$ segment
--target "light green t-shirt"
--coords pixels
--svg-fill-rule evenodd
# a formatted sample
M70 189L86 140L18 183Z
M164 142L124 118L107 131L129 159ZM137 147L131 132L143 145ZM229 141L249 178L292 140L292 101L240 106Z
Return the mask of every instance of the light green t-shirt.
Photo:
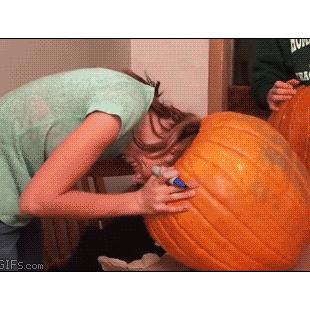
M23 226L29 222L30 218L20 216L18 201L23 190L29 181L55 148L61 143L66 136L80 125L88 114L96 110L120 116L121 122L121 130L117 139L111 147L103 154L103 158L112 158L122 153L132 135L133 129L147 112L153 100L154 88L144 84L123 73L101 68L89 68L60 73L44 77L29 83L9 93L0 99L0 220L12 226Z

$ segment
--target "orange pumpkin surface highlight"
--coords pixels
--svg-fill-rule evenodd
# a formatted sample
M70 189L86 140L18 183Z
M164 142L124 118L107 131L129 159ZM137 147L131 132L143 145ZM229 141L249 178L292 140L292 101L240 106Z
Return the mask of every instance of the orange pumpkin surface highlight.
M204 118L199 133L191 145L175 165L184 181L195 179L201 184L195 196L187 201L193 206L189 211L176 214L162 214L145 218L148 229L153 238L172 256L189 267L199 270L286 270L292 268L296 263L302 249L309 241L310 178L306 169L281 135L266 122L255 117L229 112L222 112ZM185 203L181 201L170 203L176 206Z
M273 112L269 120L270 124L276 128L286 139L310 172L310 87L302 86L297 92L292 99L282 104L278 111Z

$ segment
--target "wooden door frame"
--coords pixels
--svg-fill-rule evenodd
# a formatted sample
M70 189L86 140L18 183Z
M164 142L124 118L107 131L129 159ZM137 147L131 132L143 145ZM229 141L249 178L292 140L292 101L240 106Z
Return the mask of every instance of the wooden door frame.
M208 94L208 114L210 114L227 110L228 104L228 92L229 88L232 84L232 71L233 49L234 39L209 39L209 74L208 85L209 89Z

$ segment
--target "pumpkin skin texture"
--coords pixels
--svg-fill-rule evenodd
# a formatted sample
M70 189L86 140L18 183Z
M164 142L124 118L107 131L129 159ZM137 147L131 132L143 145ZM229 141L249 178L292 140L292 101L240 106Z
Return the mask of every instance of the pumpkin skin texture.
M198 270L288 270L295 266L302 249L309 240L310 177L305 167L291 149L285 139L268 123L258 118L231 112L220 112L204 118L197 136L189 147L175 165L184 181L197 180L200 185L195 196L187 200L192 206L188 211L175 214L160 214L145 217L146 224L151 235L165 250L177 260L189 267ZM184 205L184 200L168 203L174 206Z
M310 172L310 87L302 86L297 92L292 99L282 104L278 111L273 112L269 120L270 124L276 128L286 139Z

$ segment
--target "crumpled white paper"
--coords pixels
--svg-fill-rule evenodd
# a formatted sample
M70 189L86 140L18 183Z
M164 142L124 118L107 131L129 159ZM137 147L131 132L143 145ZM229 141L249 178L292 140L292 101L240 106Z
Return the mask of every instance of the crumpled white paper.
M129 263L119 259L102 256L98 257L98 261L101 265L103 270L108 271L190 271L191 269L182 264L178 262L174 259L167 253L160 257L156 254L152 253L144 254L140 260L135 260Z
M178 262L167 253L160 257L156 254L148 253L144 254L140 260L136 260L129 263L119 259L102 256L98 257L98 261L101 265L103 270L108 271L191 271L191 269ZM308 245L303 251L300 257L296 266L291 270L296 271L310 271L310 245Z

